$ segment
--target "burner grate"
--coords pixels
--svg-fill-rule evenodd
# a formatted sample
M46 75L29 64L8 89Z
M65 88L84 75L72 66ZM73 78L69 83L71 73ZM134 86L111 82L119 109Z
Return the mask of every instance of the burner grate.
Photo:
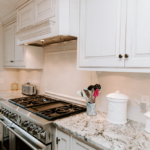
M68 116L74 114L75 114L86 111L86 108L81 106L76 105L66 102L58 100L56 100L52 98L48 98L44 96L40 95L36 95L38 96L31 96L19 98L13 99L11 99L8 101L18 106L44 118L48 120L53 120Z
M40 111L36 113L38 115L48 120L53 120L64 117L68 116L72 114L75 114L86 111L86 108L71 104L68 104L68 105L57 108L47 110L43 111Z
M51 98L48 98L43 96L37 95L39 96L34 96L26 97L15 99L11 99L8 101L23 108L29 108L35 106L43 105L56 102L57 101Z

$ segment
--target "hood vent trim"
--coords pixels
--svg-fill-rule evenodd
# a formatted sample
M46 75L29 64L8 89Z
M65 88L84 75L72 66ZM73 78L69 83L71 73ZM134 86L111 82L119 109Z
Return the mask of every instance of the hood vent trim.
M58 43L67 42L68 41L77 40L77 37L71 36L56 36L54 37L49 38L45 39L41 39L44 41L39 40L34 42L28 43L26 43L26 45L33 46L42 47L53 44Z

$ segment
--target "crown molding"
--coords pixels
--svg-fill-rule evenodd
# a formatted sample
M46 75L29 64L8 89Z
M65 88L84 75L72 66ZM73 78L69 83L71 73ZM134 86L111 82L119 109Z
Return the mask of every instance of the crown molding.
M31 0L11 0L17 10L20 6L21 6L28 2L29 1Z
M13 11L5 16L5 18L4 16L1 20L3 26L6 27L16 22L17 20L17 11L15 10Z

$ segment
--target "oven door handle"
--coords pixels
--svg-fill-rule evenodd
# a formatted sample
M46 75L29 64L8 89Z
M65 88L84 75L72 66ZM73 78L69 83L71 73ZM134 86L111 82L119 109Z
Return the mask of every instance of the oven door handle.
M4 121L4 119L0 118L0 123L2 124L11 132L21 140L28 145L28 146L34 150L45 150L45 145L42 143L40 144L42 148L38 148L29 143L28 141L23 138L17 133L13 130L13 127L9 127L10 125L11 124L6 124Z
M21 140L25 143L31 148L34 150L42 150L44 149L37 148L32 145L18 134L10 127L7 127L9 131L10 131L14 134Z

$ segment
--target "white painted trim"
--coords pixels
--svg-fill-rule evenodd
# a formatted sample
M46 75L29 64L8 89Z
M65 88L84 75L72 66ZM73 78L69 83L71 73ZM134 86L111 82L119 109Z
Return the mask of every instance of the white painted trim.
M118 67L114 68L98 68L94 67L96 68L92 67L94 68L86 67L82 68L77 66L77 70L92 71L99 71L103 72L101 71L106 72L131 72L136 73L134 72L139 73L150 73L150 68L116 68Z
M15 10L13 11L5 16L5 18L4 16L1 20L3 27L6 27L16 22L17 20L17 11Z
M68 101L74 103L80 104L81 105L85 105L86 103L87 102L83 99L70 96L62 94L54 93L55 92L46 91L45 94L46 95L51 97L54 98L61 100Z

